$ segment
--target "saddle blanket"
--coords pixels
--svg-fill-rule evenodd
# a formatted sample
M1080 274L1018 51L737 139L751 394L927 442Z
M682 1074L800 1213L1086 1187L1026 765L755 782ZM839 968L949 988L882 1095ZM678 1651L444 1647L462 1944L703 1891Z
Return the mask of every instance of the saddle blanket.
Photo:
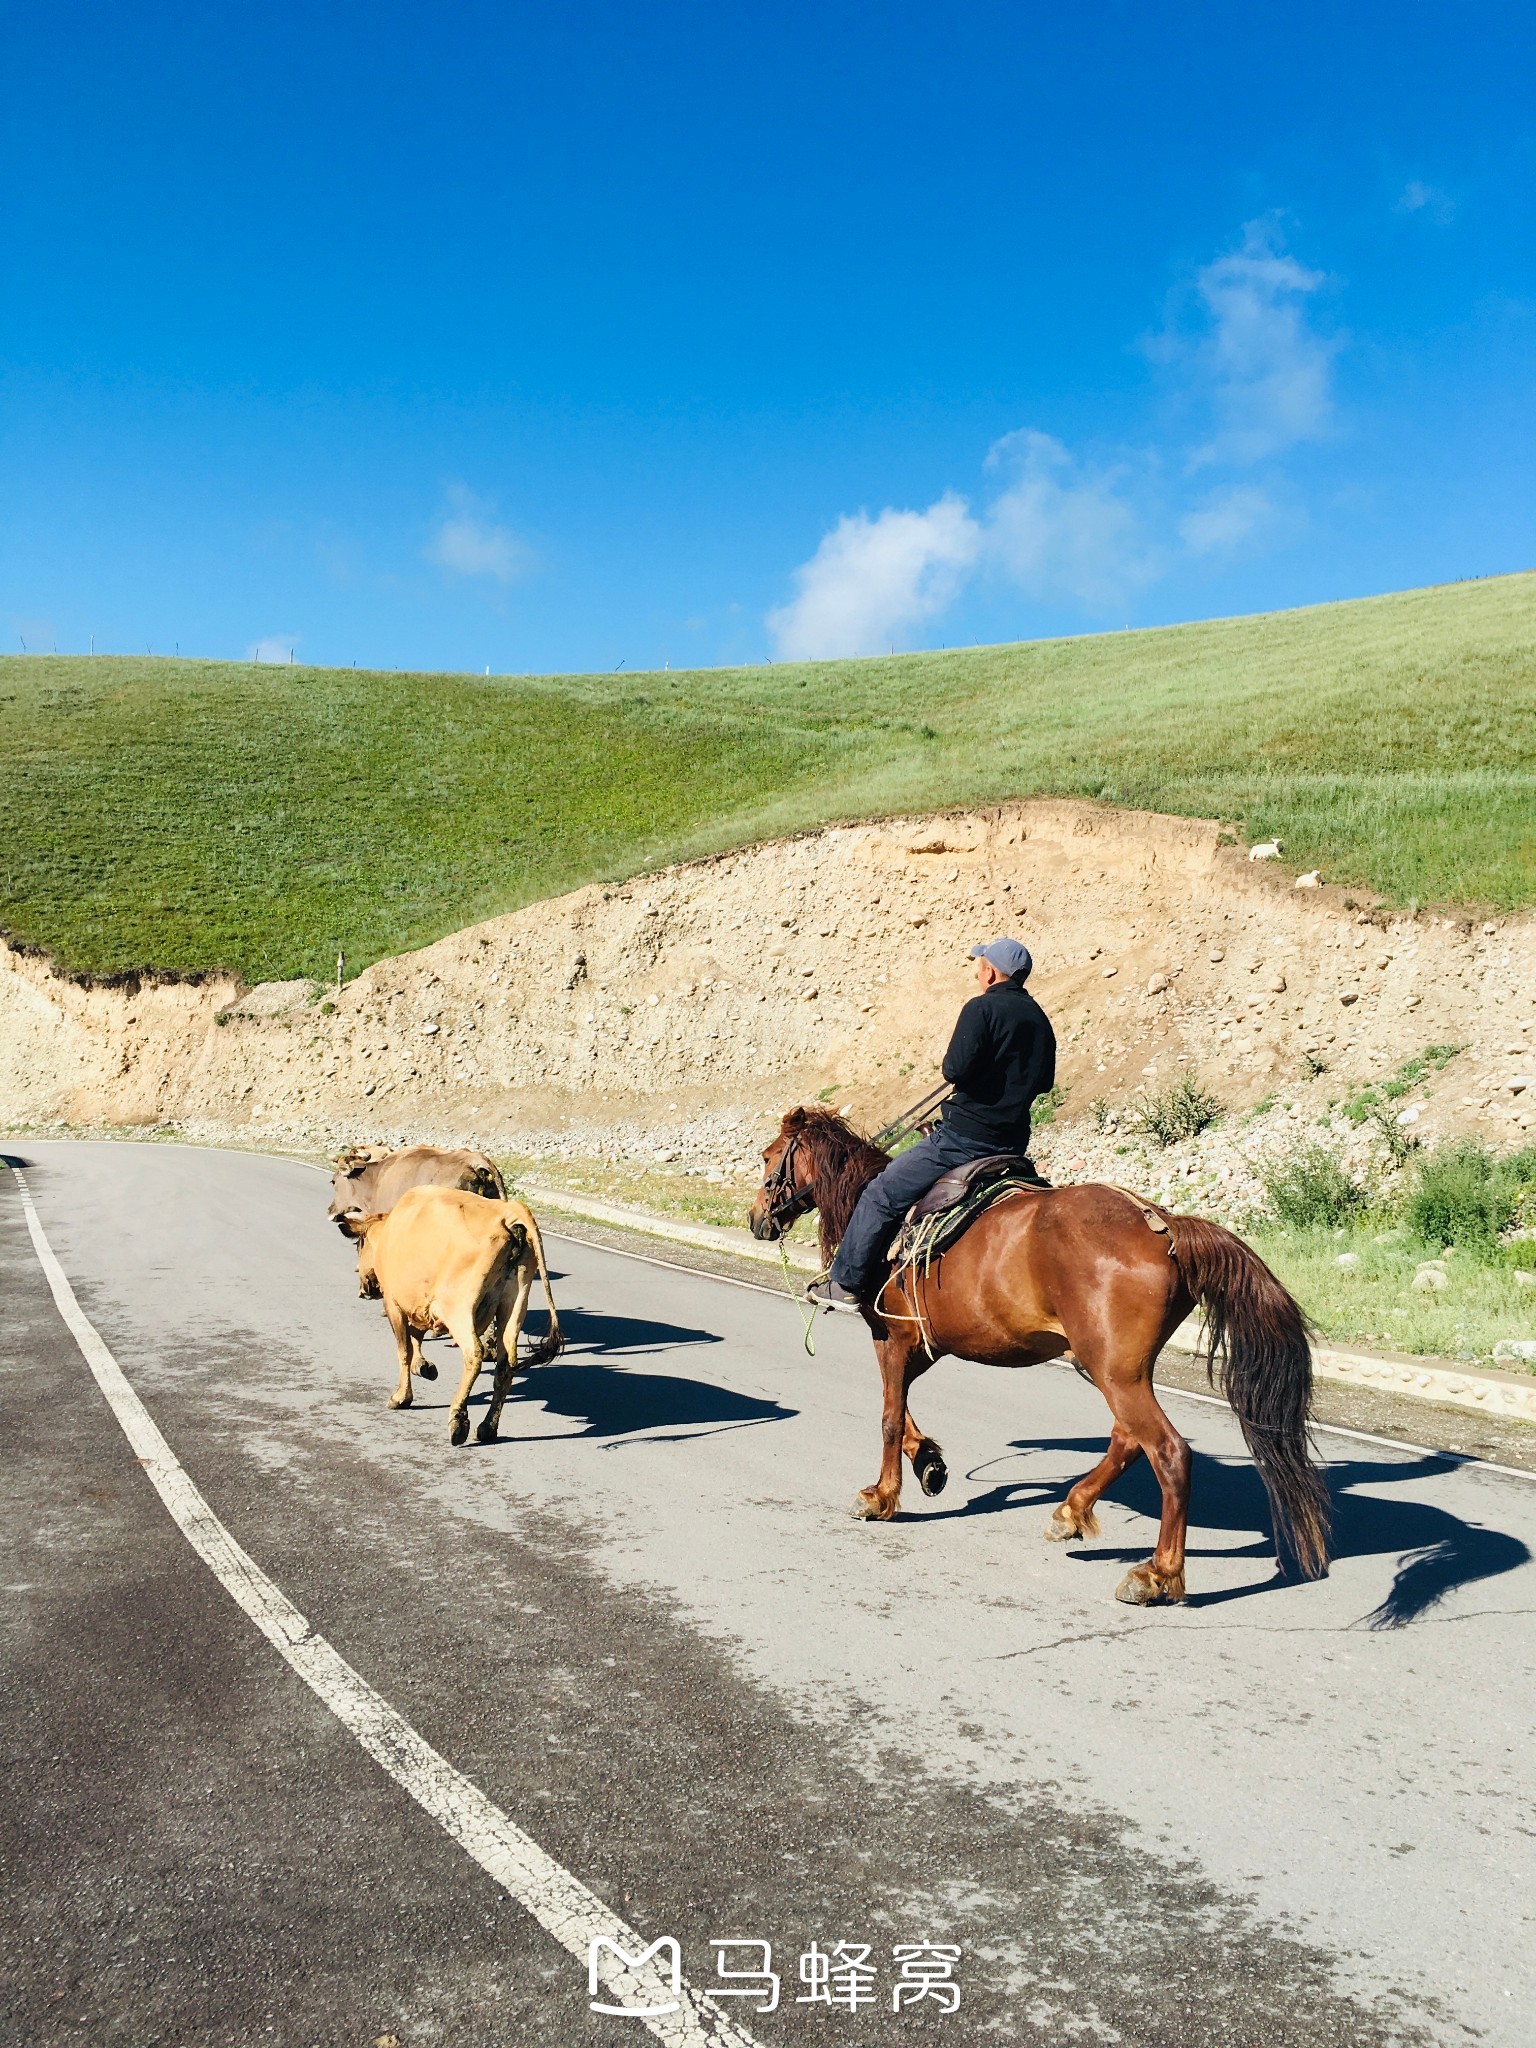
M1048 1190L1052 1184L1040 1174L1030 1157L1018 1154L1001 1154L978 1159L942 1177L908 1212L887 1254L893 1268L919 1263L925 1271L960 1238L973 1222L1004 1197L1021 1189Z

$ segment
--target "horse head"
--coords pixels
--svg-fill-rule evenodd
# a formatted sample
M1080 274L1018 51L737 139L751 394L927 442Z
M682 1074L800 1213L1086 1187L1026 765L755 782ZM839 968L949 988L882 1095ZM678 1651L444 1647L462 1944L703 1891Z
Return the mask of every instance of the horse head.
M816 1106L794 1108L785 1114L778 1134L763 1154L764 1177L747 1217L755 1237L772 1241L782 1238L799 1218L814 1208L821 1211L823 1235L836 1244L859 1193L889 1163L887 1155L861 1136L833 1111Z
M778 1134L763 1153L763 1179L747 1215L749 1226L756 1239L779 1241L800 1217L816 1206L814 1149L805 1142L807 1111L797 1107L784 1114Z

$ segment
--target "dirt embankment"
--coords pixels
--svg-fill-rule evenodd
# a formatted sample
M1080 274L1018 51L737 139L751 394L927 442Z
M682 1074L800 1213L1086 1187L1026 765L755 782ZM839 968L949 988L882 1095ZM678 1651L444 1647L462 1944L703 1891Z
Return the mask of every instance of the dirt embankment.
M1063 802L1038 802L975 815L833 829L542 903L375 966L337 993L307 983L83 989L0 946L0 1119L14 1127L50 1122L156 1125L324 1147L344 1139L467 1134L504 1149L601 1148L623 1130L665 1150L668 1133L695 1132L701 1162L734 1169L782 1105L826 1092L874 1120L927 1088L967 981L969 942L1005 931L1025 937L1037 957L1033 987L1059 1027L1069 1117L1195 1072L1233 1109L1283 1090L1305 1113L1440 1043L1467 1047L1432 1084L1421 1131L1473 1125L1508 1143L1536 1114L1536 918L1479 925L1440 916L1393 916L1330 887L1300 891L1277 867L1249 862L1214 824Z

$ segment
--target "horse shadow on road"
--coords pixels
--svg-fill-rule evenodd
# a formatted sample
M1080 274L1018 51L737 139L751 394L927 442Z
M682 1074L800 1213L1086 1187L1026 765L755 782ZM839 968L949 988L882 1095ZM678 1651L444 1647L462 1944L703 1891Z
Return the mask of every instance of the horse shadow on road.
M1415 1621L1460 1587L1498 1577L1531 1561L1531 1550L1520 1538L1466 1520L1441 1507L1408 1498L1379 1498L1358 1488L1403 1485L1454 1469L1459 1460L1432 1455L1399 1459L1352 1458L1329 1462L1323 1469L1333 1503L1333 1554L1336 1562L1356 1557L1397 1556L1397 1572L1385 1599L1358 1624L1372 1630L1397 1628ZM1275 1551L1267 1496L1257 1472L1249 1463L1231 1463L1194 1452L1189 1532L1251 1533L1253 1542L1240 1546L1190 1544L1189 1556L1262 1557ZM1072 1481L1021 1479L994 1485L947 1513L954 1518L1054 1505L1068 1493ZM1141 1461L1105 1497L1157 1523L1162 1501L1153 1472ZM1190 1595L1190 1608L1220 1605L1294 1583L1293 1568L1283 1556L1274 1577L1259 1584ZM1012 1450L1082 1452L1085 1472L1103 1453L1103 1438L1016 1439ZM1118 1550L1092 1542L1071 1554L1084 1560L1116 1558L1140 1562L1146 1546Z
M611 1356L638 1358L722 1341L714 1332L650 1320L572 1310L560 1315L568 1347L553 1363L536 1366L513 1384L504 1421L509 1446L534 1441L629 1437L643 1432L648 1443L679 1440L793 1418L798 1411L773 1400L746 1395L701 1379L665 1372L630 1370L604 1362ZM539 1403L549 1415L584 1422L579 1432L559 1431L542 1438L517 1430L517 1409ZM535 1343L548 1327L541 1315L530 1313L525 1333ZM482 1381L481 1402L490 1397Z

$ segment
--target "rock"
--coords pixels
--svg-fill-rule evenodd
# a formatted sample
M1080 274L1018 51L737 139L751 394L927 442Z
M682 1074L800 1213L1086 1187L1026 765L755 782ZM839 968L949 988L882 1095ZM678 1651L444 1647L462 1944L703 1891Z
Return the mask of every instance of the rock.
M1493 1355L1495 1362L1508 1361L1536 1362L1536 1340L1503 1340L1495 1345Z
M1275 972L1265 981L1265 986L1268 991L1274 993L1282 993L1286 991L1287 983L1283 973Z
M1219 964L1224 960L1225 956L1224 950L1220 948L1214 948L1209 951L1208 956L1209 961L1213 964Z
M1321 875L1319 870L1312 870L1297 876L1293 885L1296 889L1314 889L1321 886Z
M1334 1262L1338 1269L1348 1271L1355 1270L1360 1265L1359 1255L1354 1253L1344 1253L1337 1256Z
M1422 1108L1418 1105L1412 1105L1398 1113L1395 1119L1396 1123L1401 1126L1408 1126L1418 1121L1422 1113Z
M1481 927L1483 935L1488 936L1496 935L1497 930L1497 925L1493 922L1485 922Z
M1342 1006L1347 1007L1351 1006L1358 1002L1359 996L1357 991L1343 991L1339 999Z
M1536 1271L1524 1269L1516 1269L1512 1275L1516 1288L1536 1288Z
M1522 1093L1535 1084L1530 1076L1516 1076L1510 1078L1505 1084L1509 1092L1517 1095Z
M1411 1283L1412 1290L1421 1292L1444 1291L1449 1285L1448 1275L1440 1267L1432 1265L1420 1266L1416 1272Z
M1164 972L1157 972L1150 977L1146 985L1145 993L1150 996L1165 992L1170 987L1170 976Z
M422 1034L427 1036L438 1035L441 1029L440 1025L435 1021L424 1024L421 1028Z
M1103 978L1113 978L1118 972L1118 968L1114 966L1110 966L1103 969Z
M1375 958L1375 966L1377 970L1384 970L1390 966L1392 956L1386 953L1380 953Z

